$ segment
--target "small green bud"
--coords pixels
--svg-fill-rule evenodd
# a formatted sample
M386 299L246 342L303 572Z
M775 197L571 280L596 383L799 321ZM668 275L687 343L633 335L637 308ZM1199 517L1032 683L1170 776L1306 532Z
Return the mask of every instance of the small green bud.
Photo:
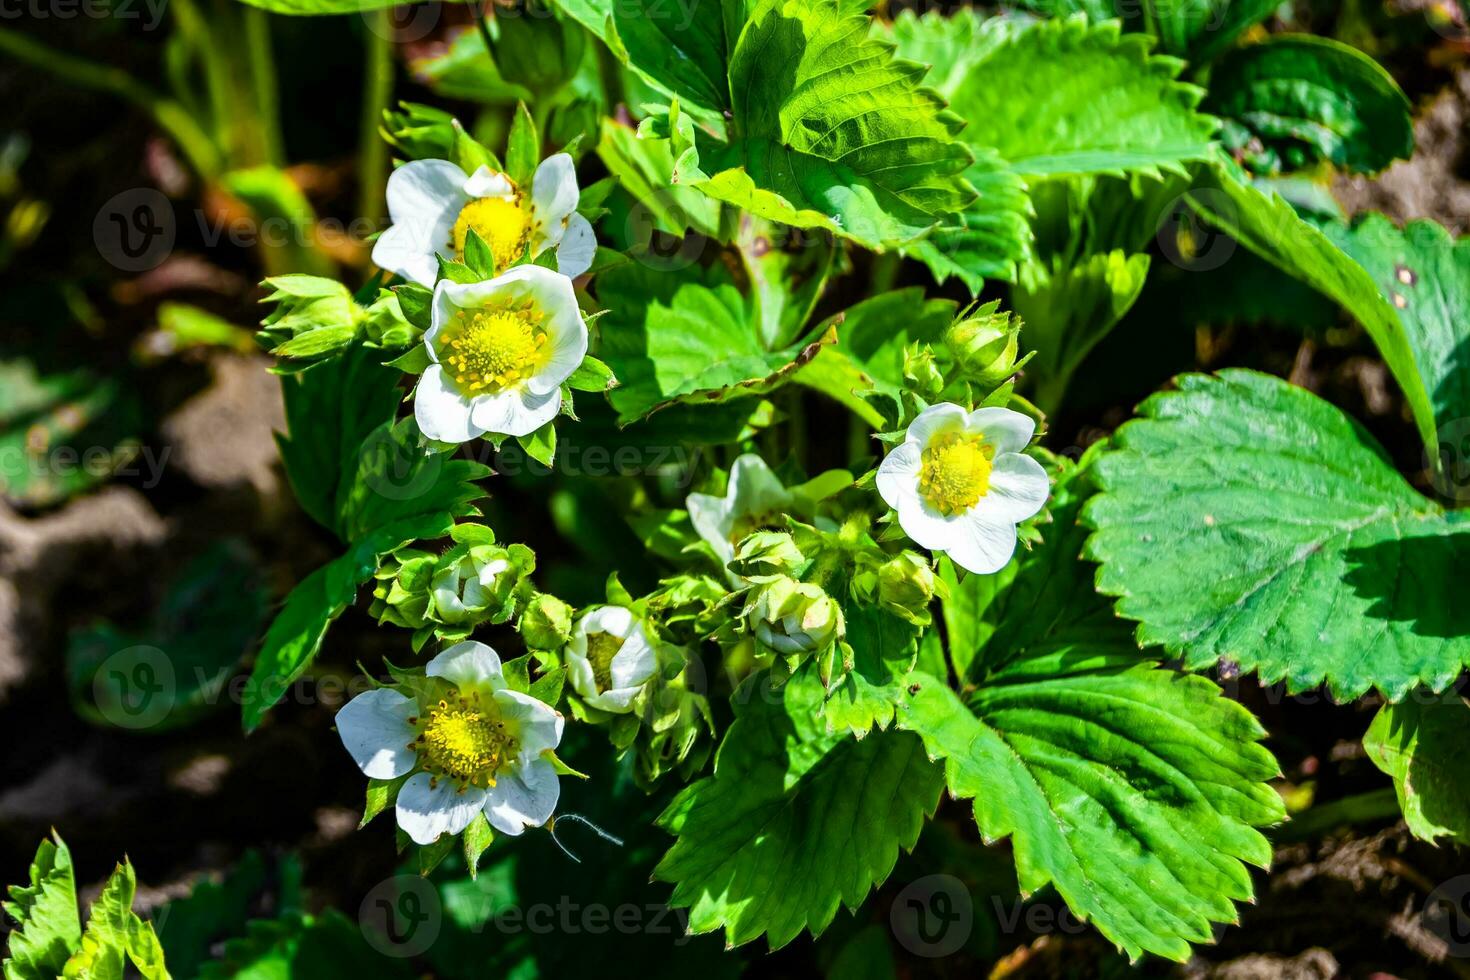
M384 560L375 576L374 598L369 611L371 615L381 623L416 630L424 628L427 623L430 603L428 592L436 557L421 551L405 549Z
M946 331L944 339L965 378L981 386L999 385L1014 373L1017 361L1019 324L1007 314L996 313L994 304L981 308L976 315L952 324Z
M498 37L494 45L495 62L505 80L523 86L538 94L549 93L559 88L576 74L583 57L585 46L585 32L579 25L567 23L551 8L536 0L528 0L517 8L499 10L495 19Z
M928 625L932 620L929 606L935 594L936 580L932 567L927 560L915 552L905 551L883 563L878 570L878 600L882 608L916 625Z
M783 576L755 587L745 611L752 630L761 645L781 656L792 657L817 653L826 649L845 635L845 623L840 605L817 584L799 582L791 578Z
M741 541L729 566L730 570L740 577L753 582L769 581L777 577L789 575L805 561L805 557L795 543L791 535L785 532L757 531Z
M351 344L359 331L364 311L354 302L348 289L334 280L306 275L293 274L266 279L263 284L273 291L261 302L275 304L275 308L262 322L262 328L256 336L258 342L276 356L304 363L314 362L336 354Z
M389 290L380 291L379 298L366 308L363 321L365 338L369 343L386 350L396 350L409 347L421 340L422 331L408 322L403 312L397 295Z
M561 649L569 641L572 629L573 608L553 595L539 593L528 602L518 624L518 628L527 647L534 650L549 651Z
M927 345L915 345L905 349L903 370L905 378L917 394L929 401L937 400L945 387L945 381L943 373L936 361L932 350Z

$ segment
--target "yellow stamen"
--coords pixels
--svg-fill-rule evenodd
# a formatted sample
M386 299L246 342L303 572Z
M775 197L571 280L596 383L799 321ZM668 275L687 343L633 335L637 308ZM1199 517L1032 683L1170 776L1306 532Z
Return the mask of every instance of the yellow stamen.
M587 657L592 667L595 681L599 691L609 690L612 686L610 669L612 661L625 643L623 639L609 633L590 633L587 638Z
M542 316L528 305L520 308L502 307L459 311L440 337L441 361L461 391L467 394L496 393L511 387L534 375L545 361L547 334L540 327Z
M946 515L953 515L967 510L974 505L988 492L995 448L986 444L982 436L952 433L936 437L923 452L919 483L921 492L935 509Z
M515 742L507 733L504 722L481 709L478 699L459 697L452 701L441 699L429 712L422 731L413 746L419 753L426 771L467 784L494 786L496 773L503 762L514 756Z
M452 230L452 244L456 258L463 260L468 229L472 228L491 249L498 272L504 271L524 254L531 232L530 215L520 207L517 201L500 198L480 198L467 203L458 216Z

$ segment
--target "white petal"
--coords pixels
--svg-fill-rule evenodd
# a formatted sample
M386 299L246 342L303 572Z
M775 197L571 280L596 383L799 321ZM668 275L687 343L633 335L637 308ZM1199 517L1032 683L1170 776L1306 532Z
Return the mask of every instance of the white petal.
M482 432L490 432L512 436L529 435L556 417L561 407L562 397L560 388L541 396L532 394L525 385L515 389L492 395L479 396L474 400L472 410L473 425Z
M431 289L438 275L436 252L449 252L448 245L454 219L452 213L446 221L412 221L394 225L385 230L374 245L372 256L373 263L381 268Z
M763 458L752 453L739 456L732 465L727 492L727 499L735 516L758 514L770 510L784 510L791 505L791 496Z
M954 532L948 545L942 548L957 565L973 573L986 574L997 572L1006 566L1015 550L1017 535L1015 525L990 523L967 515L964 519L953 522Z
M722 564L727 564L733 557L733 546L729 540L734 518L725 498L694 492L686 497L686 508L696 533L714 549Z
M559 799L559 782L554 766L545 759L537 758L513 772L502 776L488 792L483 807L488 820L496 829L508 835L519 836L527 827L540 827L550 820Z
M967 515L948 517L929 506L919 495L913 494L902 499L896 509L900 526L907 536L922 547L936 551L944 551L957 535L953 527Z
M967 416L964 409L960 406L952 403L939 403L921 412L910 425L906 433L906 441L917 443L921 449L926 448L933 437L947 430L963 427Z
M467 177L461 168L446 160L429 159L408 162L394 170L386 183L386 197L389 213L394 224L409 222L429 213L436 214L451 207L456 215L467 200L462 189Z
M464 443L486 432L486 427L476 425L472 420L472 401L453 388L440 364L431 364L421 377L414 396L414 412L420 431L428 438L447 443Z
M554 749L561 740L564 724L562 716L551 707L527 694L511 690L500 690L495 693L494 699L501 712L501 716L514 731L523 755L537 756L546 749Z
M543 161L537 169L532 182L532 206L536 225L533 231L533 252L537 253L560 242L565 232L568 218L575 210L580 196L573 161L569 154L559 152Z
M541 267L527 265L511 270L505 278L520 272L517 278L534 297L537 306L544 315L543 328L547 331L549 347L547 364L527 381L527 387L535 394L545 394L559 387L584 360L588 347L588 331L579 309L574 288L570 279Z
M492 170L487 165L482 165L463 183L463 190L466 196L473 199L492 198L510 198L515 196L515 187L506 175Z
M994 447L997 454L1018 453L1025 449L1035 433L1035 421L1022 413L999 407L984 407L970 413L966 421L966 430L973 433L983 433L986 443Z
M441 678L464 690L498 691L505 687L501 659L493 648L476 641L466 641L447 648L432 659L427 666L426 672L428 676Z
M657 665L654 648L644 628L638 624L609 663L609 671L612 688L639 688L653 675Z
M390 175L385 189L392 225L374 245L373 262L381 267L427 287L432 287L439 271L435 253L448 252L453 225L460 211L468 200L462 189L466 176L460 168L445 160L419 160L404 164Z
M632 687L611 689L605 692L595 693L590 696L584 696L584 700L591 707L610 713L626 713L631 710L632 701L642 689L642 685Z
M989 490L971 510L972 514L991 523L1019 523L1037 514L1046 503L1050 490L1049 480L1043 466L1030 456L1017 453L1006 453L996 457L992 467Z
M335 723L344 746L366 776L373 779L394 779L408 772L415 766L416 754L407 746L415 739L415 732L407 721L416 711L415 702L399 693L386 689L376 689L358 695L339 710L335 717Z
M568 678L574 690L585 699L596 696L598 692L593 668L583 652L573 650L575 639L564 649L563 659L568 673ZM585 637L582 637L582 644L585 649Z
M573 278L582 274L590 268L595 258L597 243L593 227L589 221L579 213L574 212L569 218L565 234L556 251L558 273Z
M577 634L584 636L589 633L607 633L622 639L626 638L634 631L636 624L635 619L631 611L625 607L613 605L604 605L586 614L579 620L574 629Z
M919 443L910 441L902 444L888 453L879 466L875 482L881 497L892 508L899 509L902 501L917 498L919 477L922 464L922 450Z
M396 816L398 824L414 842L423 845L432 844L442 833L456 834L462 832L485 804L486 790L475 787L460 788L455 782L441 779L436 782L426 773L419 773L410 778L401 788L396 805Z

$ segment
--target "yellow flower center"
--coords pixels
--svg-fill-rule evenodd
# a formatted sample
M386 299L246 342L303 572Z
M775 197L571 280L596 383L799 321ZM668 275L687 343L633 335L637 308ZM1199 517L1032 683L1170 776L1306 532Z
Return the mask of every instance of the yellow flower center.
M612 682L610 670L612 660L621 649L625 640L606 632L588 634L587 641L587 658L592 667L595 681L599 691L606 691L612 688Z
M487 786L495 785L495 775L502 763L514 755L515 741L507 733L504 722L482 711L477 697L469 699L459 697L452 701L441 699L429 712L418 739L410 746L418 752L426 771L465 783Z
M994 448L986 444L981 435L948 434L935 438L923 452L919 483L921 493L935 509L946 515L961 513L973 506L988 492Z
M544 362L547 333L539 327L543 316L526 304L519 308L505 307L458 311L451 326L441 335L441 361L461 391L467 394L496 393L511 387L534 375Z
M530 237L531 223L529 214L520 207L517 201L500 198L480 198L467 203L458 216L452 230L452 244L456 258L463 260L468 230L472 228L491 249L498 273L507 269L524 253Z

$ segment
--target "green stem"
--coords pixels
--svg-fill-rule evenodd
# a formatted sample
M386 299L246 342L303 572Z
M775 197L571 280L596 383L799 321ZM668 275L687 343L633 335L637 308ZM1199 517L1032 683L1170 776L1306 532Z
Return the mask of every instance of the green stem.
M360 125L358 214L376 226L382 222L385 212L385 190L387 175L387 145L379 133L384 113L389 107L395 79L392 53L390 12L386 9L364 14L368 28L366 47L363 102Z
M0 27L0 50L28 64L49 72L66 81L82 87L111 93L146 112L176 142L194 170L202 177L213 178L221 168L218 150L207 134L177 102L167 99L119 69L102 66L92 61L58 51L8 27Z
M1383 788L1309 808L1271 833L1271 837L1278 842L1300 841L1312 838L1340 826L1373 823L1396 819L1401 815L1395 791L1391 788Z
M273 166L281 166L284 161L283 142L281 132L278 87L271 44L269 15L261 8L246 6L242 8L249 64L250 83L254 98L256 117L262 140L266 161Z

